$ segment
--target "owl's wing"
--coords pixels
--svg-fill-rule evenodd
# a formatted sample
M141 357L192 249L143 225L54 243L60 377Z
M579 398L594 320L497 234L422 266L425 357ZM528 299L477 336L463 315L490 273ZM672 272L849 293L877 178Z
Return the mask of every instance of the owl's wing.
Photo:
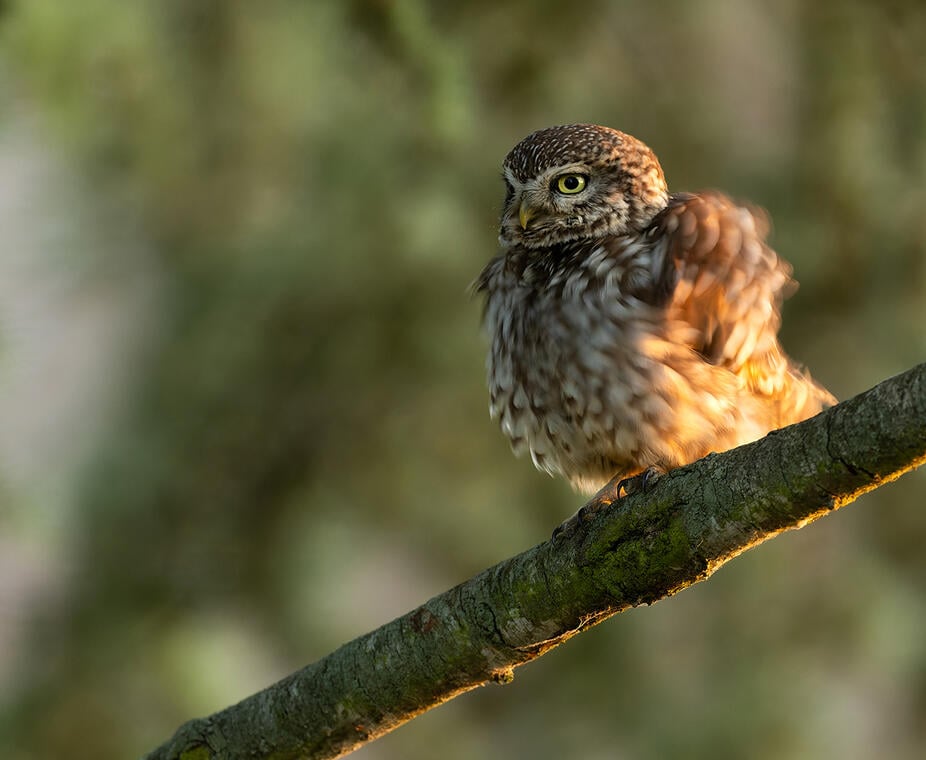
M674 339L688 344L710 363L723 366L740 375L757 391L773 395L780 390L790 363L777 342L781 301L796 289L790 267L764 242L770 226L764 212L740 206L721 194L709 193L675 196L669 206L655 220L648 233L661 253L663 290L666 295L667 315Z

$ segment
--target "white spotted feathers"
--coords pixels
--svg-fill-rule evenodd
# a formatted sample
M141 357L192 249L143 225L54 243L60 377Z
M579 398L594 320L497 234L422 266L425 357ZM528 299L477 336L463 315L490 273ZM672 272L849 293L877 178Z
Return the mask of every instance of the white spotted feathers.
M794 288L790 267L766 245L767 223L763 214L738 205L719 193L669 196L657 158L642 142L614 130L590 125L570 125L534 132L512 150L503 164L508 192L501 222L500 255L490 261L474 285L485 298L485 325L491 341L487 363L491 412L517 454L529 453L538 469L565 477L582 490L595 490L616 475L627 476L651 467L667 470L754 439L771 430L811 416L835 400L785 355L777 339L781 299ZM585 190L567 196L557 192L558 179L566 174L581 175Z

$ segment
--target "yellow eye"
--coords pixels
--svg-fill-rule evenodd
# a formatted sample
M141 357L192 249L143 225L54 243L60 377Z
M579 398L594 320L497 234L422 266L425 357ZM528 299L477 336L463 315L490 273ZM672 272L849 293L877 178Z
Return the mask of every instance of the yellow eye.
M575 194L580 192L586 187L587 179L585 175L574 173L567 173L556 178L554 182L554 189L563 194Z

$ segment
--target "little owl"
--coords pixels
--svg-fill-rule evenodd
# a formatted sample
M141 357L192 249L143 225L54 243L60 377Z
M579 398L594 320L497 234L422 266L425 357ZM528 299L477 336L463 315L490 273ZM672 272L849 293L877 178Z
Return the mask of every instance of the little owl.
M517 455L529 451L536 468L567 478L577 489L592 492L615 477L670 469L759 438L771 430L805 419L836 401L785 354L777 339L781 300L795 289L790 267L765 243L769 224L763 212L738 205L720 193L669 194L660 164L651 149L634 137L606 127L580 124L547 128L529 135L512 149L502 165L507 194L500 222L500 252L483 270L473 287L485 296L485 322L491 341L487 364L491 411Z

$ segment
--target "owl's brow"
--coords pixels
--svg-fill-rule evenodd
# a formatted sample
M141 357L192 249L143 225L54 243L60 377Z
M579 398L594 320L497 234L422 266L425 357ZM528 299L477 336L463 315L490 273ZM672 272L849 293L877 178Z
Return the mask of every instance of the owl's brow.
M527 178L552 167L573 162L595 163L609 160L622 149L626 136L618 131L594 125L576 124L552 127L533 133L516 145L506 158L504 166L519 177Z
M501 175L506 185L512 188L521 183L521 181L513 171L509 165L503 164Z

